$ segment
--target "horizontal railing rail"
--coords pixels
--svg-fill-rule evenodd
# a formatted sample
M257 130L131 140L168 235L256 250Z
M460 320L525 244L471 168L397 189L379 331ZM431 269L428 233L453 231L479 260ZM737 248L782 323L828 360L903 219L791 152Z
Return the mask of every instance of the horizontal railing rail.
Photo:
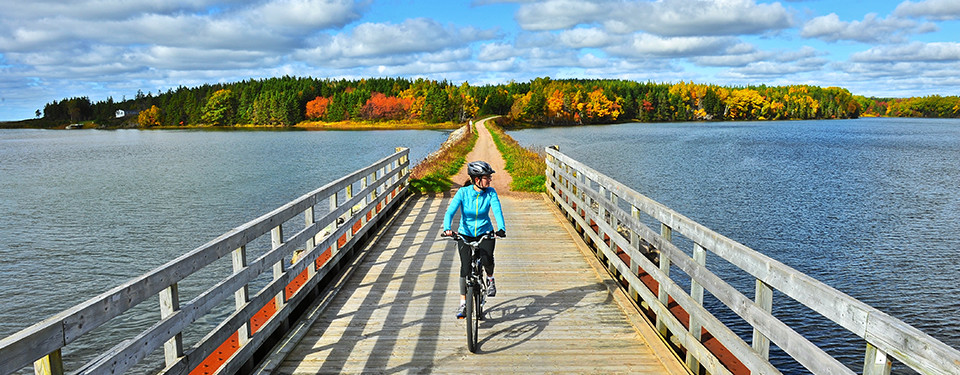
M817 374L855 373L771 314L774 289L866 340L863 374L890 374L892 357L919 372L927 374L960 374L960 352L911 326L744 245L725 237L575 160L553 148L547 148L547 186L549 194L606 261L611 270L629 286L630 293L656 314L655 323L662 336L671 336L686 352L686 364L696 373L701 365L710 374L727 374L732 372L701 342L701 329L709 332L752 373L780 373L769 361L769 346L772 342L810 371ZM706 250L711 252L754 277L756 281L755 299L749 298L706 267ZM748 344L703 307L703 290L708 291L753 328L752 342ZM679 286L670 275L671 264L689 276L690 292ZM681 234L692 242L691 256L672 243L673 233ZM690 316L686 324L671 313L670 303L677 303ZM659 233L644 224L641 214L661 224ZM644 273L653 278L657 286L649 287L637 276ZM650 248L659 251L659 264L654 264L647 256Z
M154 296L159 295L161 318L149 328L106 351L80 368L77 373L120 373L130 369L149 354L163 345L166 373L190 373L208 361L216 350L232 346L233 354L226 360L213 362L222 373L232 373L241 368L278 328L282 326L300 301L355 248L374 223L378 222L406 195L409 175L409 149L399 147L396 153L328 184L260 217L238 227L158 268L8 337L0 339L0 374L9 374L33 364L37 373L64 373L61 349L84 335ZM234 272L188 302L180 303L178 283L228 255L232 258ZM183 348L182 332L221 303L233 298L236 309L188 351ZM268 233L272 244L269 250L251 262L247 261L247 245ZM273 280L251 297L248 286L261 275L273 271ZM291 236L284 236L283 224L303 214L304 228ZM314 217L315 206L329 202L329 212L321 218ZM256 316L266 316L266 320L255 324Z

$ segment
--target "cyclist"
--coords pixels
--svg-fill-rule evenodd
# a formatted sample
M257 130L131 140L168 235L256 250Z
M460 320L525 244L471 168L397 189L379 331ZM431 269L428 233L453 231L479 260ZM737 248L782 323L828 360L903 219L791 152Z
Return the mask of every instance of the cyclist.
M479 239L482 235L494 231L489 214L492 209L499 228L496 232L497 237L505 237L505 225L497 192L490 185L491 175L495 172L488 163L481 161L475 161L467 164L467 171L470 178L470 184L459 189L453 198L445 214L443 224L443 236L452 236L451 223L456 211L460 209L461 215L458 231L461 237L458 241L458 251L461 262L460 273L460 303L457 313L457 318L464 318L466 299L466 278L469 274L471 258L470 247L464 244L464 240L471 242ZM493 274L494 270L494 255L495 239L487 239L482 241L478 249L485 270L488 277L488 296L492 297L496 295L496 291Z

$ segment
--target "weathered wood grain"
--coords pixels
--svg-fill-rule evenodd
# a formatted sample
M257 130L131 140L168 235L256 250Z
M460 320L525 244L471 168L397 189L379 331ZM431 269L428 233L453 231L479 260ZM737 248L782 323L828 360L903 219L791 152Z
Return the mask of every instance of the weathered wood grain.
M654 233L636 218L638 212L642 212L695 243L697 247L710 251L755 277L763 286L778 290L866 340L874 352L867 354L868 360L889 355L914 369L924 373L945 374L960 373L960 352L916 329L831 287L711 230L656 202L554 149L548 149L547 168L548 185L552 184L563 191L562 195L556 191L551 192L559 200L569 200L576 208L565 208L598 248L604 249L602 232L610 235L612 241L633 259L640 255L625 237L613 234L623 227L630 231L629 239L638 237L650 243L677 266L689 275L692 281L708 290L755 328L759 336L766 336L814 373L850 372L770 314L767 301L747 302L741 294L663 237ZM691 306L685 292L670 291L671 295L688 311L699 310L699 306ZM656 269L646 269L662 286L669 281L664 273ZM601 234L595 233L589 228L588 221L596 221ZM618 200L625 203L634 210L629 213L618 207ZM606 222L608 217L616 220L617 228ZM765 345L760 338L758 346L762 352ZM632 265L622 267L621 272L628 272ZM612 252L605 255L611 259Z
M302 214L320 202L348 187L363 185L359 196L348 198L342 206L332 207L332 212L285 241L264 257L273 264L290 255L296 247L301 247L325 228L347 212L360 214L371 211L380 202L366 199L379 190L388 191L405 185L408 162L407 149L398 149L396 153L354 173L332 182L260 217L238 227L156 269L6 338L0 339L0 374L11 373L31 364L37 359L60 348L122 313L169 288L186 277L270 231L298 215ZM238 291L265 269L258 264L242 266L240 270L180 309L175 296L168 292L161 298L164 304L164 318L148 330L108 351L84 367L81 371L122 371L143 358L155 348L180 334L181 330L222 300L232 295L244 298ZM305 261L288 269L278 268L279 272L302 271L307 267ZM175 358L179 351L178 343L173 341L168 361ZM369 178L385 170L377 180ZM290 280L293 276L284 274L282 280ZM329 245L337 239L327 239L324 243ZM353 210L356 205L362 206L362 210ZM360 217L348 219L354 223ZM182 363L183 356L175 362Z
M545 201L501 197L508 226L508 238L498 241L496 247L496 278L498 295L486 301L487 320L481 321L478 354L467 352L464 321L454 317L459 298L458 274L459 266L454 242L439 239L443 214L450 199L436 197L422 197L402 213L386 238L374 247L341 292L277 370L281 374L388 372L399 371L445 373L603 372L612 373L667 373L660 356L668 350L662 342L647 343L613 301L610 293L587 262Z

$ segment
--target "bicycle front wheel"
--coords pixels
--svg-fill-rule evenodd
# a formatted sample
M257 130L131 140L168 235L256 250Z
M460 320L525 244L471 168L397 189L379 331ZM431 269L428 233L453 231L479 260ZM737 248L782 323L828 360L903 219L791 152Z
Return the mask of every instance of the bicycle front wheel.
M467 289L466 300L467 300L465 316L467 331L467 344L468 348L471 353L476 353L478 336L479 321L475 315L477 310L479 307L479 295L476 287L472 286Z

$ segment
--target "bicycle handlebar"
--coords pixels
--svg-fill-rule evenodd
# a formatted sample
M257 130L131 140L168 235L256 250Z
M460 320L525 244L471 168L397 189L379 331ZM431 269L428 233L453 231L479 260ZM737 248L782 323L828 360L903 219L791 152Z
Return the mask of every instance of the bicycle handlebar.
M479 245L480 242L485 239L492 239L497 238L495 231L490 231L479 236L475 242L467 242L468 245L475 245L473 246ZM445 238L451 240L460 240L463 236L455 231L451 236L446 236L441 233L441 238ZM503 236L498 238L504 238Z

